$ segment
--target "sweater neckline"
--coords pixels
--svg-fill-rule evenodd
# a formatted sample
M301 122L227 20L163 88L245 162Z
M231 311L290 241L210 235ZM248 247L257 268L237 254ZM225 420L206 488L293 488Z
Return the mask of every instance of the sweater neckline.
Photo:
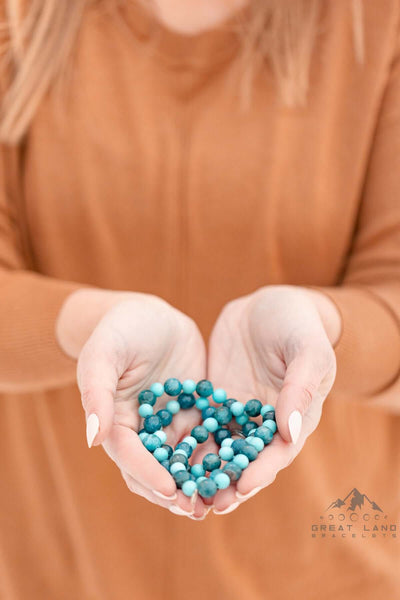
M154 55L165 64L171 67L181 67L188 66L204 69L213 67L218 63L223 62L232 56L238 48L240 43L239 31L241 26L249 18L251 7L251 0L231 14L219 24L211 28L192 34L180 32L169 27L160 20L138 0L125 0L121 7L125 18L131 30L140 41L149 44Z

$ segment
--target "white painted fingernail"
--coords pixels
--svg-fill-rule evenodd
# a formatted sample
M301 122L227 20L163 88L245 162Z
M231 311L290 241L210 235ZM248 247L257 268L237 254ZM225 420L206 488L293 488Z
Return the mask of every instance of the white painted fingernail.
M297 409L290 414L288 421L288 425L293 445L298 441L300 435L302 424L302 415Z
M246 494L241 494L240 492L236 491L236 495L238 499L242 500L246 500L258 493L262 488L260 487L256 487L248 493Z
M217 510L218 509L213 509L214 514L220 515L221 514L227 514L231 512L237 508L240 504L241 503L237 502L235 503L234 503L225 509L221 511Z
M191 513L185 511L179 507L175 505L171 505L173 506L168 507L171 512L178 515L185 516L192 516Z
M177 493L175 492L171 495L169 496L165 495L158 491L153 489L152 491L153 493L154 494L160 498L166 500L175 500L177 497Z
M95 413L91 413L88 417L87 419L86 428L86 434L88 446L90 449L95 438L99 431L99 421L98 417Z

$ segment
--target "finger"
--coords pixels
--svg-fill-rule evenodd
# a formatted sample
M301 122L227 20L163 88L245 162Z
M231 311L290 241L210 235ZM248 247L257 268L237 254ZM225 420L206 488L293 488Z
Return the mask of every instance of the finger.
M323 349L309 347L295 356L288 365L282 386L277 399L275 411L278 430L283 439L287 442L296 443L300 436L304 415L318 393L319 388L328 370L328 361L324 359Z
M94 351L90 345L82 350L77 363L77 380L81 395L81 399L86 417L86 431L88 446L97 445L103 442L110 432L113 425L114 411L114 398L119 378L116 363L107 355L99 350Z

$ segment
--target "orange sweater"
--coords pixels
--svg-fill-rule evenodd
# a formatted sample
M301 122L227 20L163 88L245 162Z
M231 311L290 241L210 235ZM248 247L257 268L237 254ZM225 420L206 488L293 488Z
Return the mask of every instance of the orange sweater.
M324 4L323 26L314 50L308 107L291 109L281 105L274 78L267 65L257 77L251 111L240 114L235 91L238 39L224 26L190 37L160 26L158 52L148 54L149 16L137 4L125 2L112 14L91 6L85 13L75 51L73 76L64 115L46 95L24 139L17 147L1 147L0 192L0 361L2 488L0 496L0 597L6 600L35 599L136 600L208 597L253 600L300 598L371 599L400 597L398 526L399 522L400 404L400 4L398 0L365 1L366 67L358 66L354 58L348 2L341 0ZM159 295L196 320L206 340L224 303L265 285L280 283L314 287L329 295L340 309L344 327L335 349L338 373L319 426L296 459L271 485L228 516L211 515L199 523L175 516L130 493L115 466L100 448L86 449L84 417L75 380L76 363L57 346L54 328L59 309L70 292L82 286L147 292ZM360 490L363 505L355 508Z

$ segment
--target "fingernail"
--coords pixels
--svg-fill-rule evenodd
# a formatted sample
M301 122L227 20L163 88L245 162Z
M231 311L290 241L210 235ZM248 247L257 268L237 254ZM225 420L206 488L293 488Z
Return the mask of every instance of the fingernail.
M231 512L237 508L240 504L241 503L238 502L234 503L225 509L221 511L217 510L218 509L213 509L214 514L218 514L216 515L223 514L227 514Z
M88 446L90 449L94 440L94 439L99 431L99 421L98 417L95 413L91 413L88 417L87 419L86 428L86 434Z
M302 424L302 418L301 414L297 409L290 414L288 421L288 425L293 445L298 441L300 435Z
M192 516L192 514L188 512L185 511L179 507L175 505L171 505L173 506L168 507L171 512L178 515L187 516Z
M255 488L246 494L241 494L240 492L236 491L236 495L238 499L242 500L246 500L258 493L262 488L261 487L257 487Z
M175 500L177 497L177 493L175 492L171 495L169 496L165 495L158 491L153 489L152 491L153 493L154 494L162 499L167 500Z

